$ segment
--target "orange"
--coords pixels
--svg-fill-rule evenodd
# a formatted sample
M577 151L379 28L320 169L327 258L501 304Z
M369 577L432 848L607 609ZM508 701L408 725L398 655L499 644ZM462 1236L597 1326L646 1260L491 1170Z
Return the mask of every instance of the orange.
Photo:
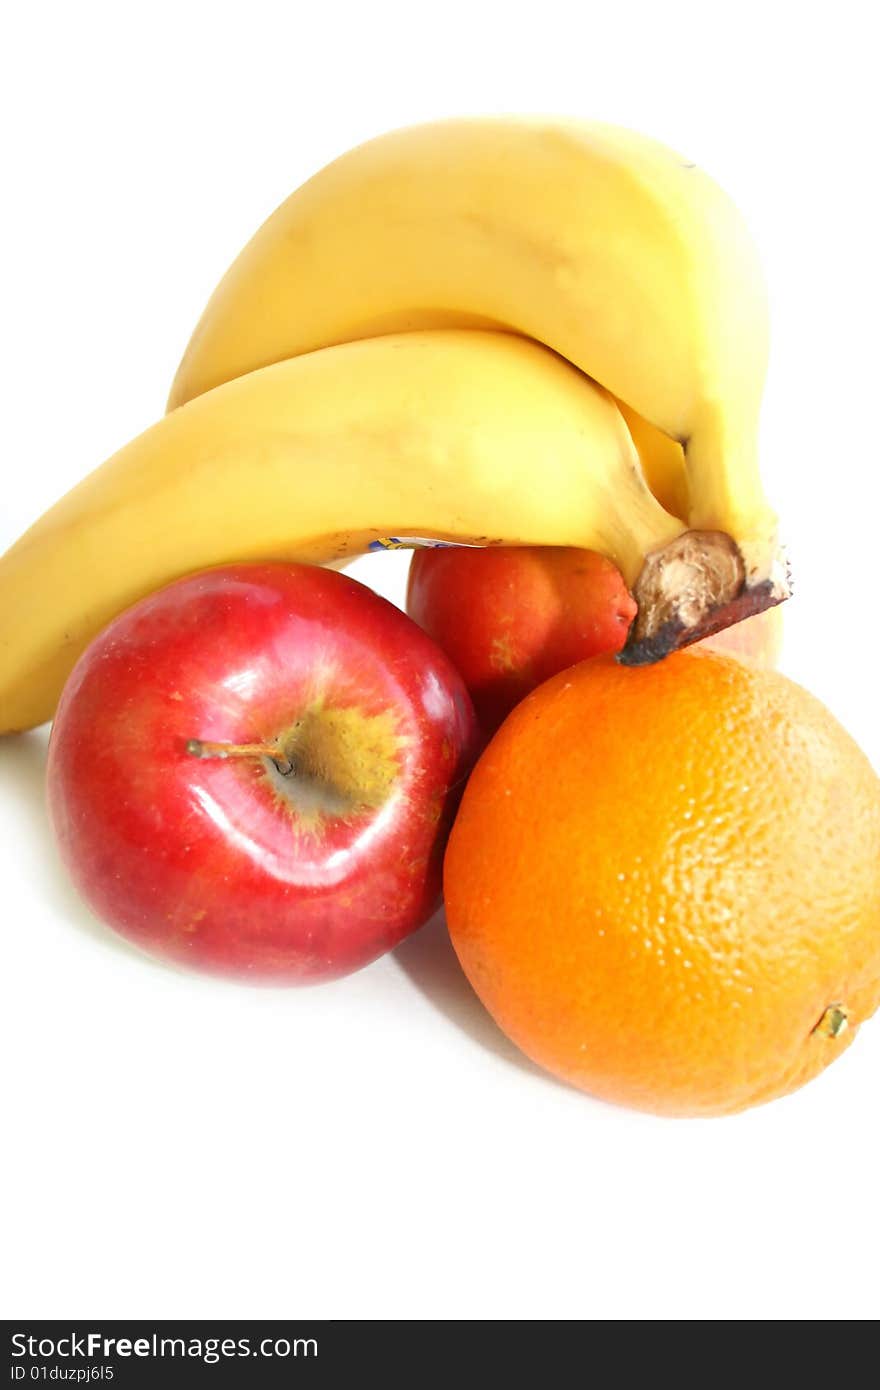
M449 930L463 969L500 1028L535 1062L595 1096L656 1112L693 1116L729 1113L794 1090L839 1056L880 1001L880 783L865 756L824 706L785 676L712 652L690 650L649 668L626 669L605 656L563 672L530 694L503 724L471 775L446 853L445 886Z

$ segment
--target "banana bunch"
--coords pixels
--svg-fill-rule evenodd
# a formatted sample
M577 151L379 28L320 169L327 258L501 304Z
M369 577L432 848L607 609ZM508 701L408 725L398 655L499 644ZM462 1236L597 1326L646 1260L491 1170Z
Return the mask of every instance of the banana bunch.
M787 575L757 465L757 426L766 361L766 303L756 255L734 206L709 178L668 149L635 133L597 124L542 119L473 119L421 126L381 137L341 157L294 193L259 230L215 290L178 369L165 417L96 470L45 515L0 560L0 731L24 729L51 717L64 680L85 644L122 608L180 574L233 560L275 558L334 563L399 535L472 544L555 544L600 550L618 564L640 607L622 659L648 661L787 597Z

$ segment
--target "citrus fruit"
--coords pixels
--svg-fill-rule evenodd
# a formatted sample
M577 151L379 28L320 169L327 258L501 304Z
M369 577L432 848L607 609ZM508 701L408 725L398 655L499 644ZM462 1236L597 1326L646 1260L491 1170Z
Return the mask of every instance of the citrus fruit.
M731 1112L794 1090L838 1057L880 1001L880 782L860 749L820 702L785 676L709 651L690 651L645 668L628 669L603 656L555 676L520 703L488 746L467 787L446 855L445 889L450 936L469 980L499 1025L535 1062L595 1096L657 1112L698 1116Z

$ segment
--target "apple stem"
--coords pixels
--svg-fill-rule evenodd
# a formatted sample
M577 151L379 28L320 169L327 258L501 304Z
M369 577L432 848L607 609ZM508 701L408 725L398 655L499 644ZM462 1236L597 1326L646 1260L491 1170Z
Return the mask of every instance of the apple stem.
M225 759L232 757L258 757L271 759L283 775L289 775L293 770L292 764L280 746L266 743L238 744L205 741L198 739L189 739L186 745L186 753L202 759L216 758Z

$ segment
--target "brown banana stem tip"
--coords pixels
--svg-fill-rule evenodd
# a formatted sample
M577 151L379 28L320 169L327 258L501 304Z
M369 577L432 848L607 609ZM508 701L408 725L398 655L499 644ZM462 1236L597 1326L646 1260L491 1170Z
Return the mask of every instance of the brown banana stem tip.
M747 582L746 568L739 547L727 533L711 531L687 531L647 557L632 592L639 608L624 646L616 658L621 664L634 666L651 664L676 651L785 600L792 593L788 564L781 552L771 576L752 585Z

